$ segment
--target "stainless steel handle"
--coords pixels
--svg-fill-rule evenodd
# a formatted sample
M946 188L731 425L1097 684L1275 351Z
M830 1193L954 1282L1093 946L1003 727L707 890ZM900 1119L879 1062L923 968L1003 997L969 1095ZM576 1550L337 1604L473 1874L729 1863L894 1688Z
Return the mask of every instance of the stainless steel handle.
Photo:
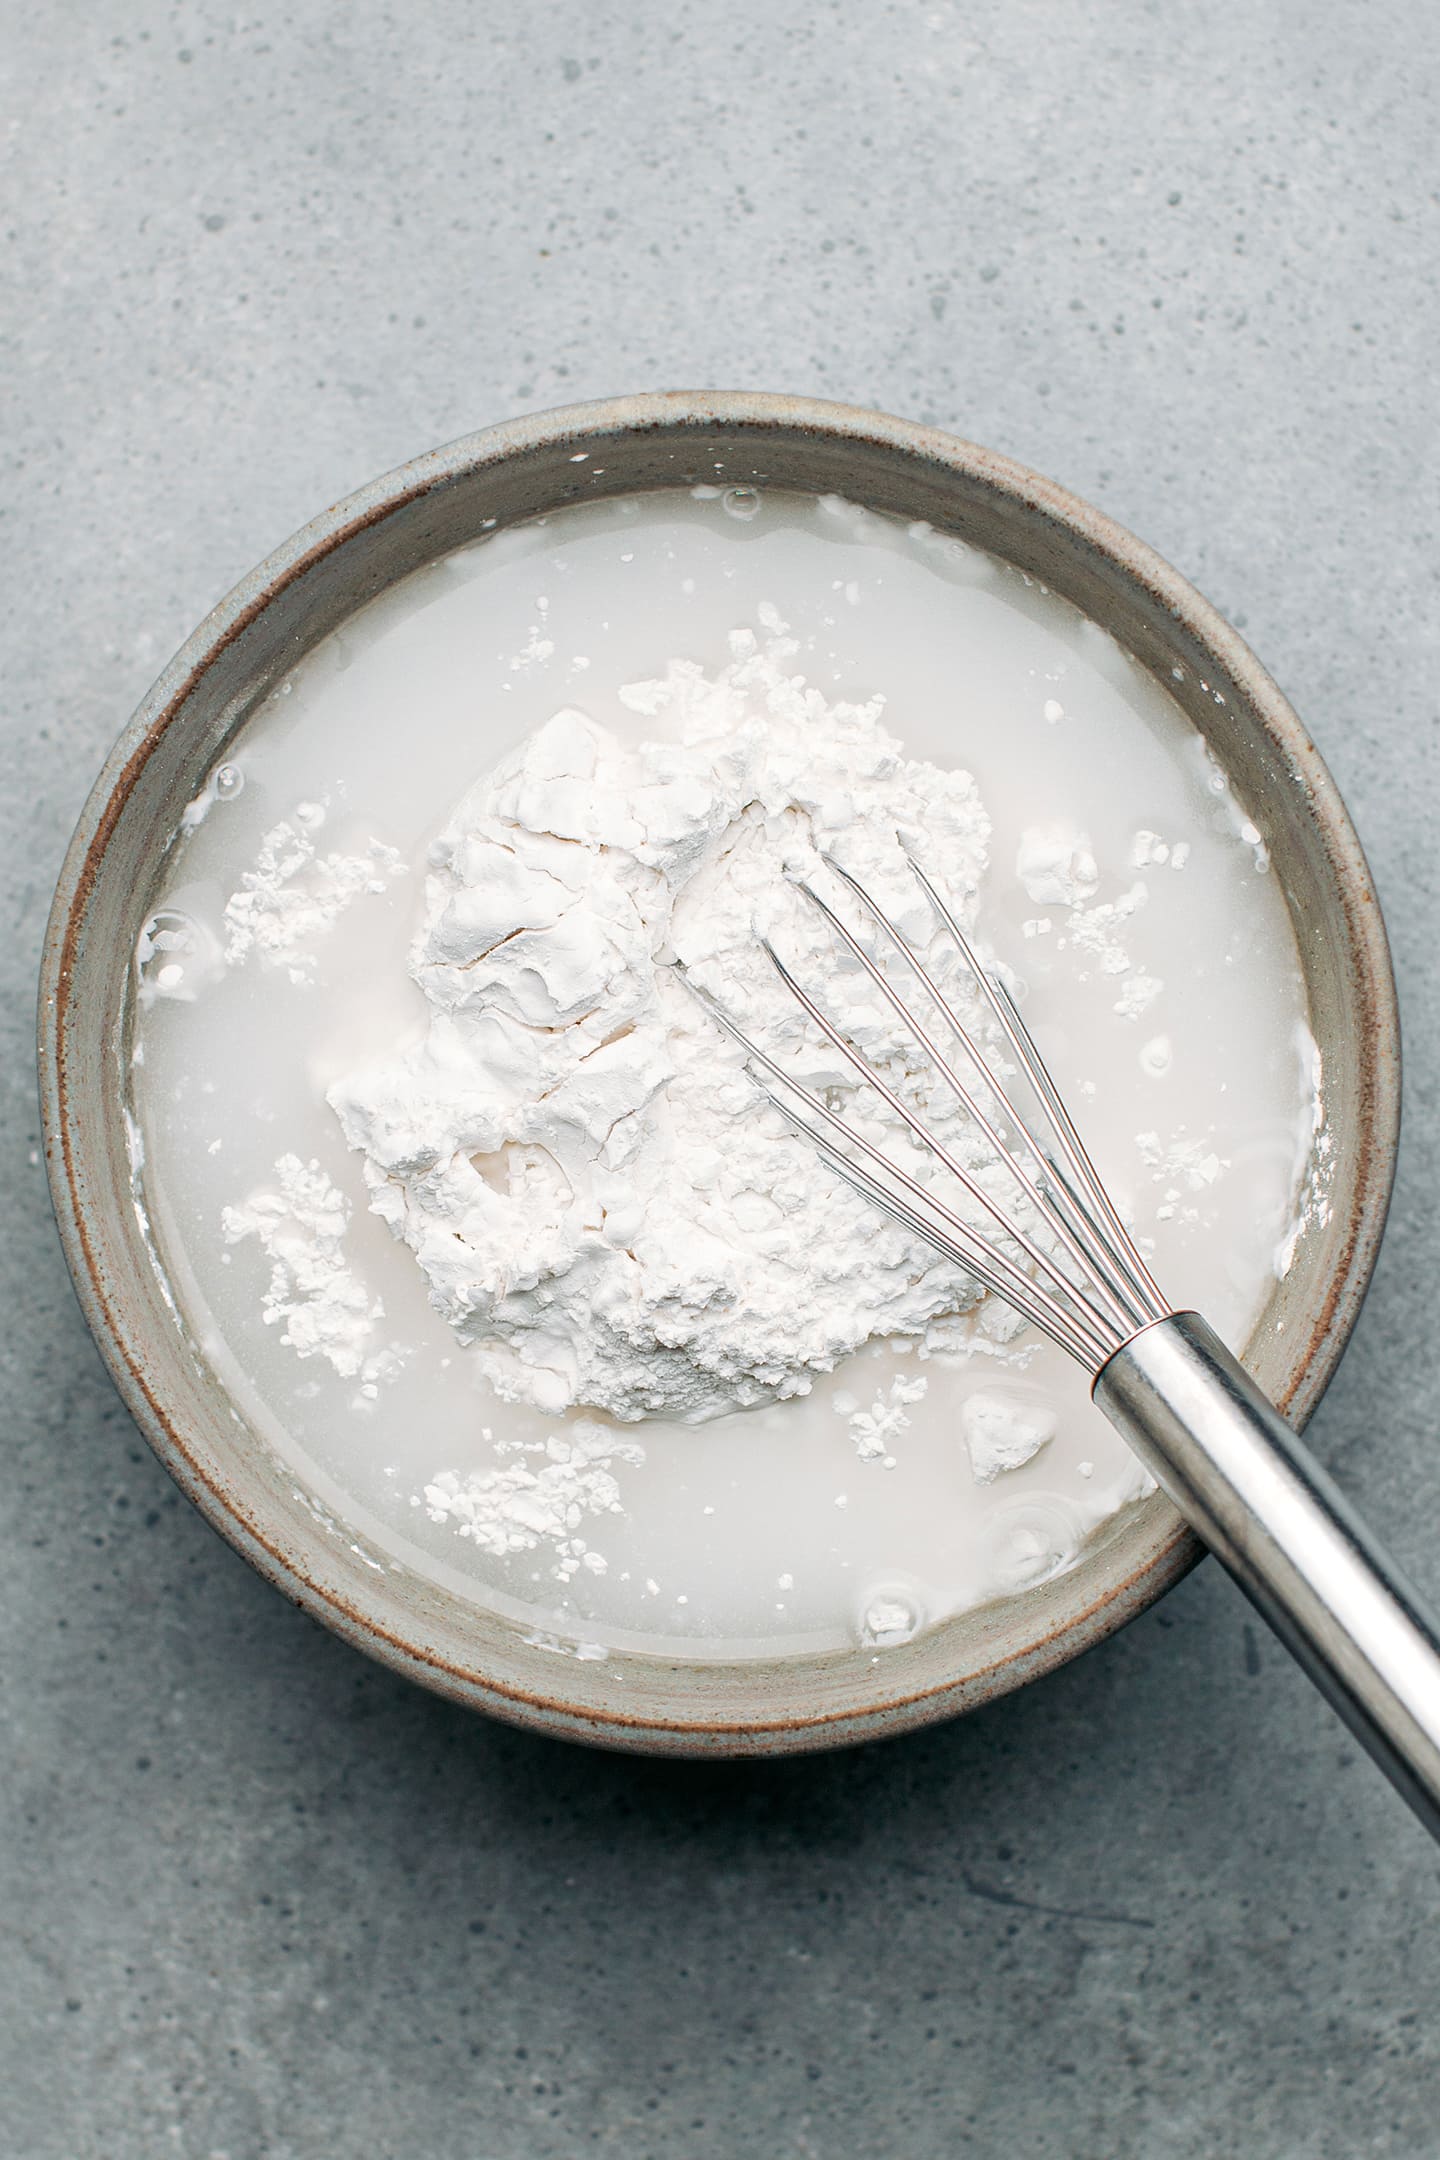
M1440 1636L1427 1610L1323 1470L1198 1313L1179 1313L1146 1328L1109 1359L1094 1381L1094 1399L1212 1551L1217 1555L1434 1835L1440 1838Z

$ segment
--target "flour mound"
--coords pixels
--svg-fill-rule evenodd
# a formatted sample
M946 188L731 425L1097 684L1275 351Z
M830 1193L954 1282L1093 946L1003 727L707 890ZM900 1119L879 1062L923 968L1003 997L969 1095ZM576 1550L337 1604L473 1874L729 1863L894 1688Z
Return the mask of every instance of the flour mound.
M856 1196L766 1101L739 1050L691 996L673 963L721 1002L746 1033L924 1179L935 1164L805 1017L775 976L756 934L767 933L858 1046L982 1179L991 1171L981 1142L863 971L841 958L816 911L789 880L799 871L838 902L843 893L820 859L822 849L866 884L973 1017L973 989L945 944L903 858L908 845L970 922L990 825L970 775L908 760L881 724L881 703L833 703L786 666L797 649L767 608L768 641L735 632L732 662L713 680L688 661L621 694L644 724L644 740L626 741L575 709L559 712L467 795L432 850L425 918L410 964L430 1006L424 1039L338 1082L329 1098L363 1164L372 1207L417 1256L434 1306L475 1351L500 1394L553 1414L578 1403L629 1421L656 1414L693 1421L798 1394L870 1338L904 1337L928 1348L978 1302L976 1283Z

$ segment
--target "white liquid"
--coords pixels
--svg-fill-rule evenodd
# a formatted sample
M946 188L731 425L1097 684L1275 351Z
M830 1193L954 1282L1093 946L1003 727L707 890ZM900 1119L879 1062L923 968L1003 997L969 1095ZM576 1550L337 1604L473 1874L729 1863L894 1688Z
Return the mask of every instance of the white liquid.
M135 1097L146 1150L145 1195L167 1273L194 1333L242 1406L336 1513L413 1565L563 1641L680 1646L689 1658L887 1642L1070 1564L1087 1534L1143 1490L1141 1474L1062 1355L1027 1332L991 1355L921 1361L872 1344L800 1400L686 1429L650 1419L619 1434L644 1444L645 1463L616 1467L623 1509L584 1526L607 1571L558 1581L551 1547L490 1558L414 1502L429 1480L496 1465L492 1440L545 1439L558 1421L494 1400L465 1350L429 1307L417 1263L373 1215L323 1092L350 1067L424 1026L424 999L406 971L429 841L478 774L563 704L577 705L628 740L644 729L616 692L680 655L718 672L732 631L773 602L801 643L794 665L831 696L887 698L885 723L913 756L973 771L994 826L980 932L1027 987L1027 1017L1100 1167L1176 1305L1194 1304L1238 1348L1263 1304L1293 1215L1315 1108L1304 1001L1291 926L1260 841L1179 710L1107 635L1013 570L954 542L832 504L664 496L581 508L484 541L409 579L321 645L247 723L174 855L160 914L180 939L143 960ZM274 1180L285 1153L316 1160L353 1203L345 1257L386 1309L381 1338L411 1353L366 1399L319 1356L301 1360L260 1317L268 1266L255 1244L224 1245L222 1212ZM306 802L326 805L325 848L363 854L372 839L398 851L410 873L352 901L317 946L313 979L218 963L224 907L269 831ZM1144 886L1143 903L1085 945L1064 904L1035 901L1015 871L1024 833L1048 825L1084 830L1099 878L1086 912ZM1023 1466L977 1483L962 1436L963 1405L978 1393L1057 1418L1056 1436ZM848 1415L920 1374L929 1386L886 1455L860 1460ZM1142 977L1164 984L1137 1018L1115 1009Z

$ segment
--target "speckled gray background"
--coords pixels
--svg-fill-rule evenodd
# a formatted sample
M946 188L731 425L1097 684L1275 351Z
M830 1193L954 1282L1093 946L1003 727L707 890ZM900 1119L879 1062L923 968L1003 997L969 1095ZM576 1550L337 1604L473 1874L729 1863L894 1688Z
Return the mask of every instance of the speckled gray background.
M1438 1594L1436 1074L1440 1051L1436 646L1437 16L1412 0L973 0L727 0L443 0L292 7L6 1L4 648L5 1117L3 1954L0 1959L0 2148L5 2160L561 2160L591 2151L692 2160L950 2160L950 2155L1429 2160L1440 2137L1440 1889L1434 1852L1209 1564L1121 1638L1021 1697L927 1737L776 1768L659 1767L570 1751L470 1719L369 1666L284 1605L178 1501L118 1406L72 1304L37 1166L30 1040L35 954L65 838L103 752L164 658L230 583L317 507L419 449L515 411L633 387L717 385L830 393L946 424L1055 474L1155 543L1239 622L1306 715L1356 814L1390 914L1408 1033L1408 1122L1394 1226L1356 1343L1314 1429L1319 1445L1420 1580Z

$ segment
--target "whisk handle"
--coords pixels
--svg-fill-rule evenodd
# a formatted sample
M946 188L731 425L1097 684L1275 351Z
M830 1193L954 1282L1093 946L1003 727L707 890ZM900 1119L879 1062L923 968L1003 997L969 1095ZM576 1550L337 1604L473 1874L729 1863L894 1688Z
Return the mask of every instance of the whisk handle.
M1212 1551L1222 1562L1430 1830L1440 1839L1440 1637L1431 1616L1332 1481L1202 1318L1194 1312L1173 1315L1144 1329L1109 1359L1094 1382L1094 1399Z

